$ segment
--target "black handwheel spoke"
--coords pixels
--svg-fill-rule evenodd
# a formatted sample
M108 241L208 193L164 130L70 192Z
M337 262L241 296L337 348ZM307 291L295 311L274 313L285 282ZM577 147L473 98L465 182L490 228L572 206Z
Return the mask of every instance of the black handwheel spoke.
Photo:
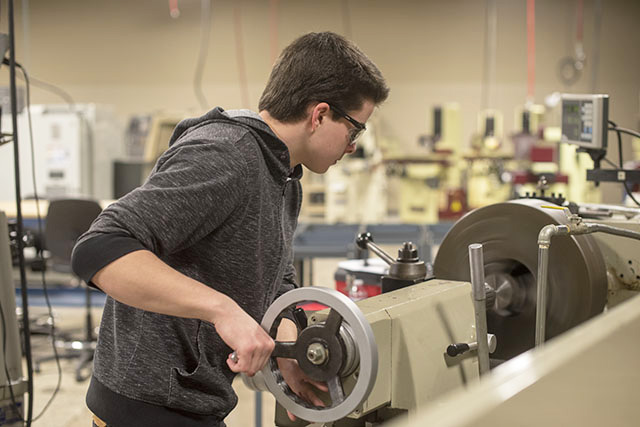
M338 405L343 402L345 398L343 388L340 378L338 375L331 377L327 383L332 402L332 406Z
M325 323L325 327L327 331L330 335L337 336L340 326L342 322L343 318L335 309L331 309Z
M294 359L296 358L296 342L281 342L275 341L275 347L270 357L276 357Z

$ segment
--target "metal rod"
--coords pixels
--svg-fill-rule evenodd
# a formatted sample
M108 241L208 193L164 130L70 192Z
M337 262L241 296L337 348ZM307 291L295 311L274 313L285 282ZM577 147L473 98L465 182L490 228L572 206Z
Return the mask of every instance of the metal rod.
M579 205L579 214L582 213L580 209L584 208L585 209L598 210L607 211L624 215L630 217L640 215L640 209L632 207L616 206L600 204L593 204L582 203Z
M482 244L475 243L468 246L470 265L470 269L473 297L476 325L476 340L478 347L477 354L478 352L479 372L481 376L489 372L489 353L487 331L485 282L483 252L483 248Z
M538 265L537 288L536 320L535 337L535 346L538 347L544 343L546 330L546 303L548 274L549 252L552 237L556 235L561 235L565 234L573 235L590 234L596 232L600 232L640 240L640 233L638 232L618 227L610 226L605 224L581 222L580 218L576 218L577 222L569 227L565 225L547 225L540 231L538 239Z
M640 240L640 233L638 232L622 228L608 225L604 224L592 223L583 223L586 227L586 232L582 233L580 229L575 234L586 234L596 232L601 232L614 235Z
M386 262L387 264L391 265L395 263L395 260L380 248L374 243L370 241L367 241L367 247L373 252Z
M262 395L260 391L256 391L255 394L255 427L262 427Z
M535 334L535 346L537 347L543 344L545 339L546 317L546 293L548 269L548 259L549 245L541 244L538 250L538 262L537 285L536 323Z
M551 224L542 228L538 237L538 262L537 285L536 315L535 336L535 346L538 347L544 343L546 330L546 306L548 266L549 249L551 242L551 238L556 235L565 235L570 233L569 227L565 225L555 225Z
M546 303L548 274L549 252L552 237L556 235L573 235L590 234L596 232L600 232L640 240L640 233L635 231L603 224L582 222L580 217L574 217L571 225L548 225L542 228L538 237L538 265L537 288L536 320L535 337L535 346L538 347L544 343L546 330Z

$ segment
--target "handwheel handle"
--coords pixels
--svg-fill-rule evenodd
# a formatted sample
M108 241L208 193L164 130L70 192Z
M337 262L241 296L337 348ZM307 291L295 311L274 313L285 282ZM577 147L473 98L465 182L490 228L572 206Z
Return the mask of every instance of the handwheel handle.
M296 347L297 342L284 342L276 341L274 349L271 355L271 357L279 358L283 358L296 359L297 345Z

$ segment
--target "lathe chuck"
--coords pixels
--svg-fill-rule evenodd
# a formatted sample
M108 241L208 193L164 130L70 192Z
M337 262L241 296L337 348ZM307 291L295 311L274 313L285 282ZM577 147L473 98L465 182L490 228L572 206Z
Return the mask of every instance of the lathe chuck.
M521 199L480 208L469 213L456 223L446 236L439 249L434 264L435 278L470 281L469 270L468 244L479 243L483 245L486 282L497 291L495 305L487 311L488 330L497 336L498 347L492 357L498 359L509 359L533 347L535 336L536 286L538 248L537 243L538 233L547 224L567 224L565 213L560 210L543 208L548 202L532 199ZM546 328L546 340L551 338L602 312L606 302L607 290L606 268L601 252L592 236L587 235L554 237L550 250Z

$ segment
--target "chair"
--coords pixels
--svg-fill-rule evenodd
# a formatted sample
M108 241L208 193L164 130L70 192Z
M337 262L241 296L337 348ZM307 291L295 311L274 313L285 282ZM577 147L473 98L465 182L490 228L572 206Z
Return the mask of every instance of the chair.
M88 230L91 224L103 210L97 201L85 199L58 199L50 201L46 218L44 237L44 245L50 254L49 263L53 271L73 274L70 264L72 251L76 241L84 232ZM54 344L63 348L67 351L59 356L63 358L80 358L76 371L76 380L80 382L90 377L90 370L96 344L96 339L94 335L91 311L91 289L85 284L85 335L83 340L72 340L66 337ZM53 359L53 357L47 357L36 361L36 368L40 362ZM89 374L85 374L85 369L89 369Z

